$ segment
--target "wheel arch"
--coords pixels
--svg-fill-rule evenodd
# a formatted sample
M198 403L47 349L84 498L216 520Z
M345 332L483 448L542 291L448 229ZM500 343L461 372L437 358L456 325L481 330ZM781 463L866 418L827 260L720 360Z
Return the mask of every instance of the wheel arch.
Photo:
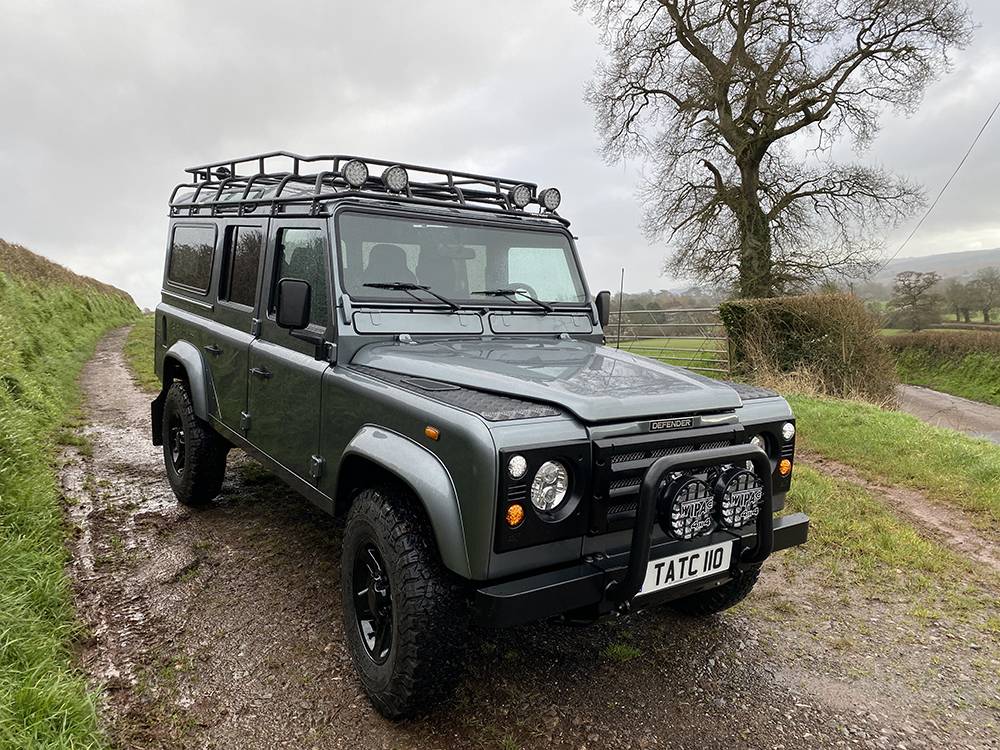
M188 341L177 341L164 353L162 369L162 384L160 393L151 405L151 424L153 445L162 445L162 430L163 408L167 392L172 382L178 380L187 384L195 414L202 420L208 421L207 379L204 362L198 349Z
M438 552L445 567L464 578L471 578L471 569L457 493L449 473L439 458L427 449L406 437L382 428L366 425L357 432L342 454L337 475L335 512L338 516L347 513L357 491L373 484L397 482L412 494L430 523Z

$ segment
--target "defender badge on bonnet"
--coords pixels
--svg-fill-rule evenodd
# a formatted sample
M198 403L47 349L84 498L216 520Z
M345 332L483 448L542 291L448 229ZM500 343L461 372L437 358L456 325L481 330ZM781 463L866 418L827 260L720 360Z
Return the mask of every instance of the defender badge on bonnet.
M694 423L694 417L682 417L676 418L654 420L650 421L649 426L649 431L661 431L688 428L692 427Z

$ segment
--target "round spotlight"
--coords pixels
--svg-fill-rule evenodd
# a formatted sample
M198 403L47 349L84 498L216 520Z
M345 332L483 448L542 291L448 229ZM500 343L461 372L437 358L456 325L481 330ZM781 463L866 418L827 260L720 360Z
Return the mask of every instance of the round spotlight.
M558 461L547 461L539 468L532 481L530 494L532 503L539 511L548 512L557 509L565 499L567 495L569 479L567 469Z
M515 479L519 479L523 477L527 470L527 460L521 455L515 455L508 461L508 472L511 478Z
M561 203L561 194L559 190L555 188L546 188L539 193L538 200L539 204L549 211L555 211Z
M714 523L715 497L711 487L706 482L694 477L682 475L669 484L660 507L660 525L673 539L688 540L712 530Z
M408 172L401 166L396 165L388 167L384 170L381 176L382 182L389 191L398 193L405 191L408 185Z
M509 194L510 201L515 207L523 209L531 202L532 196L532 192L530 187L524 184L520 184L512 188Z
M720 473L715 483L715 493L719 511L719 518L722 524L729 528L741 528L755 519L759 513L763 497L763 488L759 478L753 472L737 467L732 467Z
M751 437L749 443L754 446L759 448L767 452L767 442L763 435L758 434Z
M782 436L785 441L790 441L795 435L795 425L791 422L786 422L782 425L781 432Z
M367 181L369 176L369 172L365 163L356 159L351 159L342 166L342 174L344 178L350 186L356 189L361 188Z

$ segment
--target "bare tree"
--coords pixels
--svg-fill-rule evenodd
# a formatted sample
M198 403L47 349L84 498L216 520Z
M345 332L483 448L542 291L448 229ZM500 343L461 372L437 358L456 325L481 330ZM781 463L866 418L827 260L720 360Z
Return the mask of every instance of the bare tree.
M972 308L976 304L967 284L956 278L949 278L942 284L941 295L950 310L955 316L956 322L969 322Z
M830 152L835 141L848 134L859 151L871 142L886 108L909 113L917 107L926 84L949 66L948 51L966 44L972 31L968 11L956 0L576 0L576 8L592 14L608 53L588 91L609 161L638 156L651 165L645 189L644 229L651 239L666 237L674 253L666 267L717 283L734 283L742 296L767 296L804 285L835 271L854 274L864 270L878 245L874 230L897 223L922 204L922 191L914 184L869 165L833 163Z
M924 273L920 272L907 271L897 274L894 286L894 296L890 303L898 312L898 319L912 331L918 331L929 323L937 320L940 298L931 290L940 280L940 276L933 272Z
M987 267L978 272L975 279L969 283L970 289L975 298L975 304L982 311L984 323L991 323L991 311L1000 305L1000 268L994 267Z

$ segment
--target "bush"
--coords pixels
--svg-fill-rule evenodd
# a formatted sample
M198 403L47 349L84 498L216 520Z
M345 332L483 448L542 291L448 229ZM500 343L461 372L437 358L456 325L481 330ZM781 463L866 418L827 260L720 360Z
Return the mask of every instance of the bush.
M878 328L878 322L859 299L848 295L824 294L730 301L720 306L720 316L728 331L733 367L736 374L783 388L823 395L862 399L879 403L888 403L894 399L895 369Z

